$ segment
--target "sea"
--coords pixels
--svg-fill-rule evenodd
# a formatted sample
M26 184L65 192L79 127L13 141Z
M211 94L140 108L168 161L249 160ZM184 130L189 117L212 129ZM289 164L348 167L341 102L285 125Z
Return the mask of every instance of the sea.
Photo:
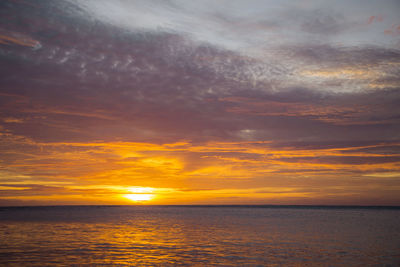
M6 266L400 266L400 207L343 207L321 206L139 206L78 206L0 207L0 266Z

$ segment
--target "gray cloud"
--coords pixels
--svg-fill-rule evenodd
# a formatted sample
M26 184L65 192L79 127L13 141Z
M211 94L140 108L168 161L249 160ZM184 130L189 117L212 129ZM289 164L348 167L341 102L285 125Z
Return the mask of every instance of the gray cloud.
M297 78L297 65L332 68L350 68L376 65L378 70L386 73L374 80L382 84L395 83L398 76L395 70L399 55L398 50L379 48L337 48L329 45L311 46L302 45L282 47L270 61L254 59L234 52L203 44L199 44L180 35L160 32L126 32L113 26L84 21L80 24L67 24L59 18L51 17L56 38L39 36L44 48L36 51L10 47L2 48L4 63L0 67L5 77L2 81L2 113L4 118L17 117L24 123L2 122L5 128L18 135L26 135L37 140L82 140L122 138L128 140L157 140L162 141L182 139L195 140L223 139L242 140L305 140L319 142L331 138L334 131L336 141L348 139L361 140L393 139L398 125L399 110L396 103L399 96L395 87L383 91L373 91L351 94L339 94L327 93Z

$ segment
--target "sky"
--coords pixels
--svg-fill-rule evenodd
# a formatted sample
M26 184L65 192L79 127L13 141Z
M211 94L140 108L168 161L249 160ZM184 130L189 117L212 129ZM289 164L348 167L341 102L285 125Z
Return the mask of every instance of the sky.
M229 0L158 0L3 0L0 6L0 206L25 205L236 204L321 205L400 205L400 1L371 1L362 0L342 1L303 0L297 1Z

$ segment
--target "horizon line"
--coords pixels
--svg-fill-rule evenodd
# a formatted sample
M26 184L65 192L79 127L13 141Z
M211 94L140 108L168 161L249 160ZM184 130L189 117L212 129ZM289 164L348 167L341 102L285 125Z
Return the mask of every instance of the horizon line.
M125 205L101 204L82 204L84 205L76 204L70 204L66 205L29 205L1 206L0 204L0 209L5 208L33 208L56 207L208 207L212 208L217 207L225 208L233 207L244 208L248 207L261 208L347 208L349 209L354 208L375 209L373 208L382 209L400 209L400 205L294 205L282 204L284 205L276 204L129 204Z

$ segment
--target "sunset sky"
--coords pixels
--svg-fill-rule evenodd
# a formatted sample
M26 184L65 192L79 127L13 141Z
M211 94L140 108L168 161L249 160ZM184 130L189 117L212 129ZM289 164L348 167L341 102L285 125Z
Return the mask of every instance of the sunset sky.
M400 205L400 1L340 1L204 0L198 1L176 0L59 0L3 0L0 6L0 205L131 204L235 204Z

